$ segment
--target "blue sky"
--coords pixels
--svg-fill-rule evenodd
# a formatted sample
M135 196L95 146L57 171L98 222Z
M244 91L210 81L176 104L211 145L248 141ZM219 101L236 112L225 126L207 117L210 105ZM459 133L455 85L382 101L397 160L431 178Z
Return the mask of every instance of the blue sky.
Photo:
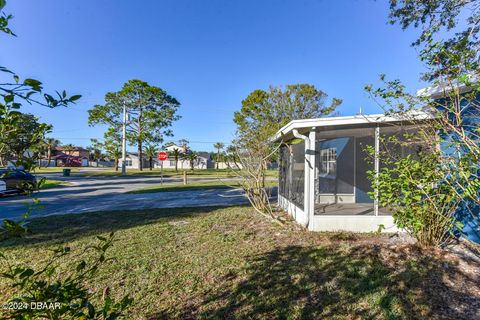
M73 107L51 110L36 106L26 106L22 111L33 113L54 126L53 136L65 143L87 146L90 138L102 138L104 127L89 128L87 124L87 110L95 104L102 104L105 92L119 90L124 82L133 78L141 79L164 89L182 103L179 113L183 118L173 125L174 139L187 138L194 150L212 150L215 141L230 142L234 133L233 112L240 108L241 102L252 90L294 83L310 83L334 97L344 99L339 111L343 115L357 114L361 106L365 114L382 112L362 89L366 84L377 83L379 73L386 73L389 77L402 79L413 92L425 85L418 80L422 68L415 49L409 46L416 36L416 31L403 31L397 26L387 25L388 4L386 0L340 0L336 1L306 0L204 0L123 1L103 0L78 1L52 0L45 1L9 0L5 10L15 16L11 26L19 37L0 36L0 65L8 67L23 77L32 77L43 81L47 90L65 89L71 94L82 94L83 98Z

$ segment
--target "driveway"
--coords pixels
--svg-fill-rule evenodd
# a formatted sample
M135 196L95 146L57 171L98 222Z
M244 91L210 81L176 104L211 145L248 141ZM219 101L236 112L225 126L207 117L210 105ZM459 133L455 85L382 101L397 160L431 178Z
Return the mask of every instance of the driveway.
M69 182L71 186L44 190L34 195L41 201L42 209L35 209L30 216L34 217L58 214L69 214L109 210L128 210L152 208L162 208L208 206L220 206L244 204L249 202L240 189L215 189L195 191L149 193L139 194L127 194L126 192L145 187L160 184L160 178L154 177L64 177L58 175L48 174L48 178L61 180ZM28 198L21 196L0 198L0 218L19 218L26 210ZM167 184L182 182L181 178L164 178L163 182ZM216 180L216 178L192 178L189 180Z

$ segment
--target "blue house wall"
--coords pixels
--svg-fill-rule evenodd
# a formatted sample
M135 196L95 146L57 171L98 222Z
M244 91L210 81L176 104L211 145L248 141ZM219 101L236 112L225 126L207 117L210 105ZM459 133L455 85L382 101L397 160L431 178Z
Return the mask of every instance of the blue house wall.
M464 233L467 238L480 244L480 206L472 202L465 201L461 206L457 213L458 217L464 224ZM480 126L480 110L468 104L469 102L465 99L461 101L462 111L462 125L467 132L475 132ZM448 136L445 143L442 147L442 151L447 154L451 152L448 147ZM480 94L477 94L475 104L480 105ZM438 101L440 105L445 105L445 100L439 99ZM479 166L479 171L477 177L480 175L480 163ZM478 196L480 199L480 189L478 192ZM455 121L452 116L451 121ZM479 135L477 131L476 136ZM479 145L480 141L478 141Z

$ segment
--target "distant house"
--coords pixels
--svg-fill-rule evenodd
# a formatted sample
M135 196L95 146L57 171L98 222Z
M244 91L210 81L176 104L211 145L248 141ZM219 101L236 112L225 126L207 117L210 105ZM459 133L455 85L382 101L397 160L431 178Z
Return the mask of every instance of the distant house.
M55 147L52 151L52 159L56 166L71 167L85 167L89 165L88 159L90 154L88 150L81 147L65 148L67 147ZM53 164L47 164L50 166Z
M202 169L213 168L213 162L208 152L197 152L198 158L194 162L194 169ZM139 157L137 152L128 152L126 158L126 168L137 169L139 164ZM167 149L168 154L169 152L169 158L163 162L163 169L175 169L175 159L172 153ZM178 169L190 169L190 161L182 159L183 155L182 151L178 160ZM143 168L147 169L150 165L148 159L145 154L142 156L143 160ZM153 168L161 168L161 162L157 158L153 158ZM122 167L122 158L119 161L119 166ZM182 150L183 151L182 147L176 147ZM171 151L175 149L170 148Z
M125 164L126 168L128 168L133 169L131 168L137 169L139 165L139 157L137 152L127 152ZM148 167L148 162L145 156L144 157L143 167ZM122 167L123 161L123 159L119 159L119 167Z
M52 156L56 156L65 155L83 158L89 158L90 153L87 149L80 147L74 147L71 149L63 147L59 146L61 147L57 147L53 148L52 152Z

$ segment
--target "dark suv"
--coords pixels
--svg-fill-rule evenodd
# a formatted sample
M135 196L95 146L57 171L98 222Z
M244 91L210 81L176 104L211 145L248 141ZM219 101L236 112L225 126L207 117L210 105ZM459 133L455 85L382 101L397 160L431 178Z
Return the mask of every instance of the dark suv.
M36 177L24 170L16 169L0 169L0 179L6 183L6 192L9 193L16 191L21 192L28 190L33 190L37 188L37 182Z

